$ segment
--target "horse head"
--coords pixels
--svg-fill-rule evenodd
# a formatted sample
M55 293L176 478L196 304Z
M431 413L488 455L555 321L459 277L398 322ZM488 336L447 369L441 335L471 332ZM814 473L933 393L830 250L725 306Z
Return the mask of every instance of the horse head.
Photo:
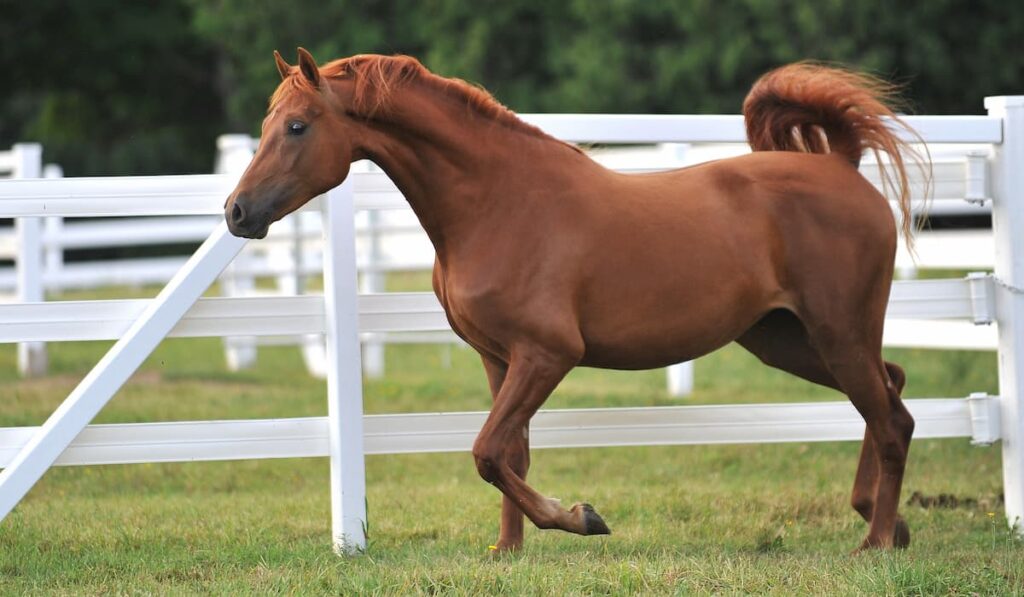
M298 47L298 65L289 66L275 50L274 55L282 81L272 97L262 128L260 144L253 159L225 204L225 217L230 231L235 235L250 238L264 238L271 224L297 209L314 197L340 184L347 176L353 157L353 124L341 104L343 100L327 81L309 52Z

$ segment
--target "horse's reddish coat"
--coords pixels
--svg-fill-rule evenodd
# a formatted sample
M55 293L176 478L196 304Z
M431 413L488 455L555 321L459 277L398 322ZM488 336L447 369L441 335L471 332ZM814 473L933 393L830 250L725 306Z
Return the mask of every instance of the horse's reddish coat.
M226 204L226 217L235 234L261 237L269 224L346 179L350 162L368 157L382 167L405 195L437 250L433 286L454 330L481 354L495 403L473 449L480 475L504 493L499 549L521 546L524 512L537 526L587 534L608 532L601 518L583 503L568 509L534 491L525 481L530 456L525 431L530 419L567 372L577 365L630 369L658 367L697 357L735 340L770 365L846 393L868 422L852 503L871 525L862 547L906 545L910 535L896 511L913 422L900 400L903 371L881 358L882 329L893 268L897 229L888 202L854 167L864 149L897 154L902 146L886 124L885 87L864 76L805 63L773 71L756 84L744 107L753 149L751 155L658 174L626 175L607 170L577 150L524 123L478 88L435 76L409 57L360 56L333 62L320 69L303 49L297 68L277 60L284 80L272 98L258 153ZM896 158L894 172L904 214L908 214L905 168ZM288 134L294 121L306 125L303 135Z

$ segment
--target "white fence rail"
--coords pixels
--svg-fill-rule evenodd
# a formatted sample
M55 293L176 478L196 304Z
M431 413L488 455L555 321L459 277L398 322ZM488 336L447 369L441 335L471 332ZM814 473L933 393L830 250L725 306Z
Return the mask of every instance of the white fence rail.
M531 449L657 445L694 445L862 440L864 424L851 404L844 402L724 406L571 409L540 411L531 422ZM328 417L284 419L118 424L93 425L86 428L55 461L55 466L206 461L328 456ZM469 451L488 413L364 415L365 455ZM984 395L966 399L914 399L906 401L917 422L915 437L942 438L973 437L977 443L991 443L999 438L998 401ZM38 427L0 429L0 467L6 467L39 429Z
M263 336L322 333L325 320L324 296L320 295L219 298L200 298L170 332L171 336L198 337L248 335ZM112 300L68 301L4 305L0 310L0 342L106 340L119 338L152 302L147 299L116 299ZM956 320L983 323L991 323L993 312L991 304L997 288L991 276L957 280L896 281L888 307L899 319ZM451 331L444 312L433 293L384 293L358 296L359 330L364 333Z
M158 299L151 301L109 301L0 305L0 341L41 340L52 341L119 337L120 341L41 428L0 429L0 517L5 516L49 465L327 455L330 459L335 546L346 553L365 547L364 454L468 449L484 413L362 416L358 332L435 331L447 328L434 296L424 293L356 296L353 209L393 207L401 198L383 174L353 174L347 183L305 209L324 211L325 296L197 299L205 286L242 246L221 225ZM1024 185L1017 165L1024 163L1024 97L990 99L991 117L912 119L927 140L994 144L991 158L996 274L959 280L897 282L894 286L889 314L901 318L996 323L999 335L1000 395L907 400L918 423L916 437L969 437L982 444L1002 439L1007 518L1015 522L1024 512L1021 393L1018 376L1024 369L1024 291L1024 237L1011 232L1024 229ZM327 336L329 413L325 418L85 426L163 335L231 335L244 329L248 334L291 335L318 333ZM862 437L863 421L846 402L544 411L530 429L536 447L843 440ZM172 215L217 213L234 181L228 175L121 179L13 181L0 183L0 217L52 215ZM533 117L562 137L609 140L737 140L738 117L642 118L625 127L628 117L562 117L565 121Z
M186 260L184 256L140 258L64 263L65 250L202 242L217 223L218 216L136 217L96 222L49 217L40 235L26 237L43 246L42 274L33 274L27 296L40 294L39 285L46 290L160 283L170 279ZM307 276L318 275L322 267L319 214L313 211L278 224L264 242L250 245L222 279L222 291L228 296L244 296L256 292L255 277L272 277L283 294L303 293ZM406 204L399 199L394 210L366 209L357 220L358 258L362 292L382 292L385 272L430 270L433 259L432 248ZM966 206L984 210L988 193L986 150L984 144L933 145L933 181L935 203L930 211L962 211ZM916 260L901 245L896 264L904 276L912 276L920 268L966 268L991 270L994 260L991 235L983 231L930 233L919 234ZM593 152L599 161L622 170L645 170L677 167L748 151L745 143L717 144L709 145L661 145L656 149L599 149ZM891 327L885 339L888 346L994 349L994 334L986 331L949 334L949 326L907 322ZM723 124L717 139L735 141L734 133L743 129L736 117L638 116L604 116L611 138L621 138L623 127L632 126L629 138L653 140L649 131L635 130L635 126L666 127L688 126L700 133L696 139L716 138L705 127ZM225 339L226 359L233 370L254 365L257 344L300 344L311 374L326 376L322 343L311 337L270 338L238 337ZM372 378L384 375L384 342L459 342L452 333L364 335L364 372ZM258 141L245 135L226 135L218 138L218 172L238 175L248 163ZM667 369L669 395L686 396L693 390L694 364L684 363ZM592 116L526 115L527 119L545 122L577 138L580 124L592 121ZM947 140L958 131L942 120L916 119L915 124L921 123L933 142ZM18 287L14 268L0 268L0 289ZM970 138L994 137L990 119L973 117L981 132ZM14 236L0 238L0 255L18 253ZM861 171L871 180L880 185L876 164L867 159ZM28 264L39 251L26 246L20 252ZM393 195L398 192L387 184L370 188ZM924 191L919 175L912 182L917 197ZM36 375L45 371L45 362L37 357ZM45 356L44 345L35 343L35 353Z
M931 213L972 213L988 209L987 145L962 144L941 144L931 151L932 165L930 185L926 185L923 172L912 170L911 185L919 214L925 208L926 189L934 200L927 203ZM433 251L418 224L419 244L409 251L407 226L384 223L380 216L414 218L403 201L402 211L370 209L364 213L367 224L359 264L362 292L372 293L384 290L382 271L429 271L433 264ZM915 276L917 269L956 268L992 269L994 259L991 235L983 230L963 233L919 233L916 255L912 256L901 243L896 265L905 277ZM591 155L607 166L622 171L644 171L681 167L704 161L750 152L745 142L726 144L719 142L710 145L676 144L591 150ZM972 330L949 333L956 326L904 321L890 327L885 339L886 346L986 350L996 348L993 330ZM304 231L282 230L279 239L291 239L293 246L261 244L264 251L278 255L275 262L293 274L281 274L283 293L293 294L300 285L295 279L309 271L319 271L320 254L311 233L319 233L317 220L305 220ZM288 339L237 338L227 342L228 360L236 369L255 364L256 344L278 344L285 342L302 344L311 373L323 375L322 360L317 358L317 345L307 337ZM616 116L600 118L613 124L611 135L620 135L614 127L632 126L629 139L651 143L663 137L635 129L638 123L653 128L685 121L700 130L708 123L730 122L736 128L736 117ZM459 342L452 334L386 334L364 337L364 372L371 377L380 377L384 370L383 343L396 341ZM247 165L259 140L241 136L225 136L220 139L222 161L240 168ZM668 393L673 396L688 396L694 388L694 365L691 361L667 368ZM580 119L591 121L590 116L552 117L528 114L525 118L546 121L572 135L575 141L600 141L581 137L582 133L572 128ZM921 119L934 141L948 140L957 131L941 120ZM253 289L256 268L235 267L233 285ZM876 163L870 155L861 168L863 175L881 188L881 178ZM398 259L382 257L383 247L406 240L406 249ZM989 120L978 117L972 122L978 122L994 131ZM363 209L360 195L356 197L357 209ZM736 139L723 131L722 139ZM701 139L713 138L706 130ZM979 133L969 139L982 138Z

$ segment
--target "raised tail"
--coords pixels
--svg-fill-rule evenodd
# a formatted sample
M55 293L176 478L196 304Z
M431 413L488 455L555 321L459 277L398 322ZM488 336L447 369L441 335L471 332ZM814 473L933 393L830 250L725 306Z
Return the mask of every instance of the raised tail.
M896 86L869 75L811 63L802 62L781 67L765 74L754 85L742 105L748 141L754 151L795 151L817 153L836 153L857 168L864 150L872 150L877 157L885 194L895 193L902 217L901 230L908 246L912 248L912 227L910 187L904 156L908 156L927 174L926 162L917 151L895 133L895 129L903 129L912 138L923 143L915 131L894 114L892 106L896 98ZM885 167L880 152L887 154L889 167Z

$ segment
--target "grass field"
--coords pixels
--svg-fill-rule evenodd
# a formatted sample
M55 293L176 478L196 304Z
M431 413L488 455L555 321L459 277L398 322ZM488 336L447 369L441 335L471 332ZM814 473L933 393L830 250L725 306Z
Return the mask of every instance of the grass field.
M60 468L50 471L0 528L0 589L3 593L318 594L678 594L701 593L854 594L1024 594L1024 551L1003 525L999 449L969 447L967 440L921 440L912 447L903 496L952 494L962 502L957 508L902 506L915 540L906 552L849 555L867 528L847 504L859 447L853 443L535 451L529 480L545 495L593 502L614 531L610 537L588 538L529 528L523 552L491 560L486 547L496 539L500 496L477 477L470 454L374 456L367 460L370 548L362 557L342 559L331 553L326 460L318 459ZM296 348L262 348L257 368L237 375L225 372L220 340L167 340L101 414L97 423L323 415L324 384L304 375ZM389 347L387 379L365 384L365 405L368 413L487 409L490 401L481 369L472 351L438 346ZM51 344L52 376L40 380L20 381L14 372L14 346L0 346L0 426L41 424L110 343ZM698 361L694 404L835 400L839 395L767 369L735 346ZM904 351L889 352L910 374L906 396L959 396L996 389L995 356L987 353ZM679 404L665 395L663 371L630 373L578 369L556 392L547 408Z

